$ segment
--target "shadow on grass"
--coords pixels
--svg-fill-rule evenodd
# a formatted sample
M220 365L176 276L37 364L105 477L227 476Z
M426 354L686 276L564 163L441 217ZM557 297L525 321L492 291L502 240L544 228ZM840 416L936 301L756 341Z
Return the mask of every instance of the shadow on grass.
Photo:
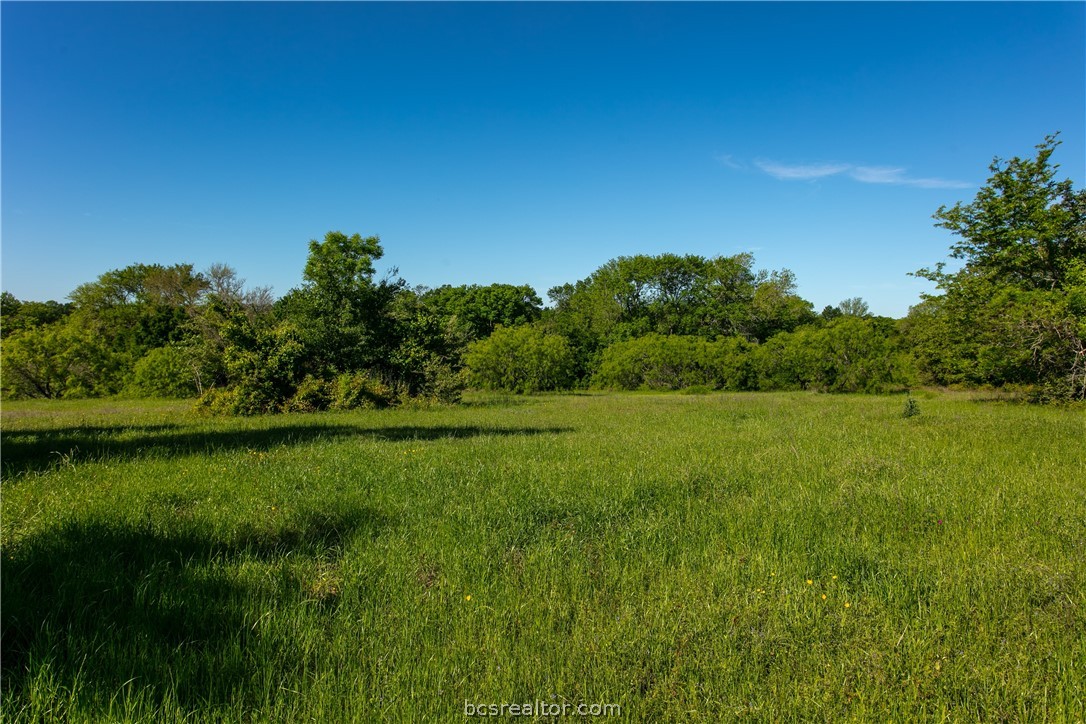
M391 442L404 441L429 441L487 436L526 436L569 432L572 428L552 427L395 426L371 428L346 425L293 424L260 429L225 429L197 431L178 425L155 425L120 427L71 427L5 432L3 436L3 478L7 479L29 472L35 472L109 459L138 459L148 457L162 458L236 450L262 451L281 446L311 443L322 440L340 440L355 437Z
M158 707L168 700L197 717L218 709L258 706L253 682L261 676L283 679L275 687L297 675L289 663L306 658L290 637L265 632L264 615L276 612L291 619L316 614L304 584L293 578L287 560L298 561L300 557L335 562L348 542L376 538L395 523L379 511L366 508L343 514L308 514L281 523L278 530L233 532L227 540L191 525L164 532L159 526L98 522L71 523L22 541L6 553L0 572L2 591L2 689L5 714L31 715L32 702L48 694L33 682L45 674L60 691L73 691L82 712L105 717L112 698L129 689ZM263 564L264 572L255 578L238 573Z

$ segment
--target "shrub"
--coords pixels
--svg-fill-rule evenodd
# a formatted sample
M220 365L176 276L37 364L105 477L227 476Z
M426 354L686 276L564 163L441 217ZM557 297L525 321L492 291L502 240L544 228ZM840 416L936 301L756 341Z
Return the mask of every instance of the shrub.
M452 366L437 359L432 359L423 367L424 381L418 395L421 399L442 404L455 404L461 401L463 392L467 384L466 374L462 371L454 370Z
M612 344L604 350L599 369L593 378L593 386L608 389L643 389L674 390L692 387L716 388L740 390L750 388L751 378L748 354L751 345L740 338L723 338L713 341L693 336L649 334L641 337Z
M526 325L518 327L498 328L489 338L471 344L465 354L470 382L481 389L509 391L523 393L568 389L572 386L575 378L575 359L568 341L563 335L547 332L537 325Z
M197 393L194 370L184 350L170 346L151 349L134 365L130 386L131 391L139 395L154 397L177 398L195 397Z
M879 392L903 388L914 381L915 373L911 360L902 348L901 340L892 320L877 318L864 319L845 315L833 320L824 327L807 327L777 335L758 348L754 358L759 389L770 390L809 389L827 392Z
M333 394L332 386L328 381L308 375L299 385L293 396L285 404L282 411L289 412L313 412L326 410L331 406Z
M401 383L388 382L372 371L361 371L340 374L331 385L332 389L331 408L339 410L366 408L383 408L401 403L408 396L406 386Z

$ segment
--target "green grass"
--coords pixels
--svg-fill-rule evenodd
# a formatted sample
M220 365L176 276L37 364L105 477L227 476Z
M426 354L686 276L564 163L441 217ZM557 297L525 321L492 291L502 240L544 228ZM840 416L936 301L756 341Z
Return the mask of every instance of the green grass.
M1082 409L1047 408L929 393L918 396L919 416L903 417L904 397L763 394L573 395L528 398L476 397L463 407L230 419L198 418L185 403L4 403L3 416L2 704L4 720L446 720L463 716L464 703L615 703L632 720L1082 720L1086 714L1086 421Z

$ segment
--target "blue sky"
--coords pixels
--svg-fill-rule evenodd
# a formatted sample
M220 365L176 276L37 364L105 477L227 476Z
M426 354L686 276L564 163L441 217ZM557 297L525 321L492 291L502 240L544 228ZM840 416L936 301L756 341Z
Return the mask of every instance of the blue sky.
M2 3L2 287L23 299L62 299L79 284L130 263L229 263L246 279L282 294L300 283L308 241L331 230L380 236L386 253L378 268L395 267L410 284L528 283L539 291L575 281L615 256L667 252L722 256L751 250L760 268L794 270L801 294L818 308L861 295L876 313L901 317L929 285L906 274L945 259L952 238L930 220L938 206L972 199L994 157L1026 156L1051 132L1063 132L1055 159L1081 189L1086 161L1086 3L357 4L353 3Z

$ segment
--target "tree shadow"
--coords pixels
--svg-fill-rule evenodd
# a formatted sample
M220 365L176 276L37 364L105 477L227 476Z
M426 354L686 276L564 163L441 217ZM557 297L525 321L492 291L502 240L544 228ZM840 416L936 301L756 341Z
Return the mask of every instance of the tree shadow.
M264 612L309 604L311 596L304 584L290 577L286 557L306 556L335 563L348 542L377 538L395 522L376 509L364 508L338 514L312 513L284 523L276 531L233 533L228 540L193 525L177 525L165 533L160 526L99 521L70 523L23 540L7 551L0 571L2 671L1 693L8 701L5 709L16 712L27 706L32 682L45 670L59 686L73 692L83 710L105 713L113 698L131 687L158 705L168 698L189 713L209 712L221 707L256 706L251 679L277 661L295 661L303 658L292 641L266 633L259 624ZM272 584L256 587L237 570L263 564L272 577ZM289 669L271 670L272 675L291 676Z
M403 426L365 427L346 425L293 424L260 429L194 431L180 425L161 424L154 425L118 427L100 426L76 426L46 429L8 431L3 434L3 476L5 480L30 472L37 472L110 459L133 460L147 457L164 458L239 450L263 451L282 446L358 437L390 442L407 441L430 441L488 436L527 436L570 432L571 428L557 427Z

